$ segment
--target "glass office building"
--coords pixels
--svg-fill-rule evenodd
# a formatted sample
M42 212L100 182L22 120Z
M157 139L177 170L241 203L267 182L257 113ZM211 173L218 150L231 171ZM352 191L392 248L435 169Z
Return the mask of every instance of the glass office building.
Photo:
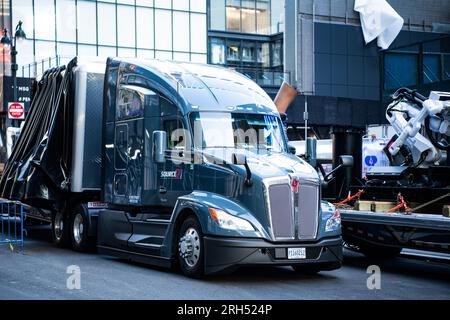
M45 69L51 63L45 64L46 59L58 56L64 60L76 55L89 56L113 56L164 59L207 63L207 0L59 0L10 0L12 26L16 25L19 20L23 21L23 28L27 35L27 39L18 44L19 77L23 71L24 76L39 74L43 59ZM37 66L26 66L37 62Z
M264 86L279 85L285 77L283 73L283 42L284 20L284 0L209 0L208 13L208 62L234 68L248 76Z

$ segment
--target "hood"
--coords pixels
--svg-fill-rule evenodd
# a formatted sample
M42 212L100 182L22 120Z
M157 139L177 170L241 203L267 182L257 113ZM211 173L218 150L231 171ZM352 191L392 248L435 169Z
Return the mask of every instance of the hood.
M286 153L282 153L272 152L268 150L252 150L228 148L208 148L203 151L203 154L206 162L224 163L228 164L234 169L243 168L242 165L232 165L232 154L242 154L246 156L249 167L252 173L252 177L258 177L261 179L279 177L288 175L297 177L303 180L309 180L319 183L320 181L319 177L315 169L305 161L294 155Z

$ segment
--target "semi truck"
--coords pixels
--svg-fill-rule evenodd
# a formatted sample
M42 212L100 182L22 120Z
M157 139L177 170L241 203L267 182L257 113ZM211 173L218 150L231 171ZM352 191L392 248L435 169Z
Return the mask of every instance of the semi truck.
M208 65L165 61L110 58L97 61L74 58L68 65L48 70L37 82L31 108L0 182L0 191L3 198L20 201L33 209L26 214L27 219L51 222L52 237L57 246L69 246L78 252L96 248L100 254L167 267L178 266L185 275L195 277L222 272L230 272L241 266L291 266L297 272L315 272L338 269L341 265L343 249L339 211L331 203L321 200L321 182L315 169L292 153L280 114L275 104L257 84L235 71Z

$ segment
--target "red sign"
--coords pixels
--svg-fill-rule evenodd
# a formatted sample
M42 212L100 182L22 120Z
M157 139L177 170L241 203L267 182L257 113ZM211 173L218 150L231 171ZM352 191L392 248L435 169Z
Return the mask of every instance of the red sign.
M8 103L8 118L10 119L23 120L25 117L25 108L23 103L14 102L12 103Z

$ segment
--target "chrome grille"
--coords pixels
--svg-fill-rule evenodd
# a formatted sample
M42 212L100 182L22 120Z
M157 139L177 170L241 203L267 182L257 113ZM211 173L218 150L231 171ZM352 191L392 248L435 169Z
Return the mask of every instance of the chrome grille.
M298 196L298 239L315 239L317 235L318 224L319 208L319 185L309 182L304 181L300 181L299 185Z
M286 184L277 184L269 186L270 210L271 219L273 231L275 238L280 239L284 239L293 238L294 236L293 208L291 190L290 185Z
M280 179L269 179L264 181L264 189L267 208L273 237L277 240L296 239L308 240L309 239L315 239L317 235L319 211L319 201L320 193L319 185L313 182L301 180L298 187L298 193L293 193L290 179L278 178Z

